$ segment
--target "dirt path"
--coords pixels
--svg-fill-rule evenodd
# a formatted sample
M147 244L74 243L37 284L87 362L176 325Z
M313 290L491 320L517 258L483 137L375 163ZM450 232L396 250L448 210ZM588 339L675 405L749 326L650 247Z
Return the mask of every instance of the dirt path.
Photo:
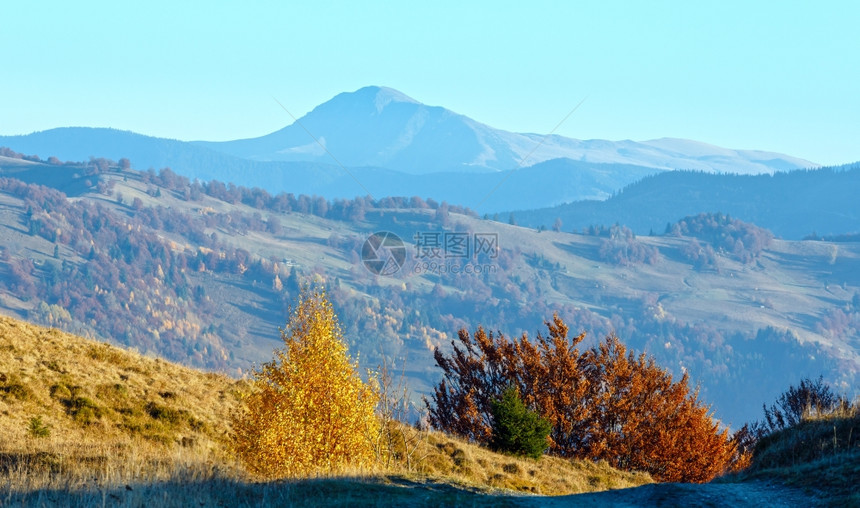
M815 499L800 491L777 484L765 482L748 482L744 483L680 484L653 484L640 487L595 493L555 497L521 498L521 506L562 507L638 507L642 506L679 507L753 507L758 508L809 507L818 505Z

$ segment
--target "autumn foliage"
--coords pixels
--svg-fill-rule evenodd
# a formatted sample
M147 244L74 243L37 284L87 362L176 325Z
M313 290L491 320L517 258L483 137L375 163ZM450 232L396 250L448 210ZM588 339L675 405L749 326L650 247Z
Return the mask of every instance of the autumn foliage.
M234 419L235 445L237 454L250 471L263 477L278 478L342 472L369 467L375 459L372 437L380 434L375 413L379 395L358 376L356 364L350 360L337 318L322 289L303 291L282 335L285 347L275 351L275 359L254 373L253 390L244 398L243 411Z
M481 327L472 335L465 329L460 331L450 357L436 349L434 358L445 374L428 403L430 422L436 428L463 436L481 443L490 443L492 439L492 403L509 384L516 386L524 402L552 424L549 452L560 456L604 460L621 469L646 471L659 481L705 482L729 468L735 457L736 446L726 430L721 431L695 392L690 391L687 374L677 381L650 358L629 352L617 337L610 336L596 346L582 352L578 348L586 334L568 338L568 328L557 315L547 324L548 335L539 334L533 341L525 334L518 339L510 340L502 334L488 333Z

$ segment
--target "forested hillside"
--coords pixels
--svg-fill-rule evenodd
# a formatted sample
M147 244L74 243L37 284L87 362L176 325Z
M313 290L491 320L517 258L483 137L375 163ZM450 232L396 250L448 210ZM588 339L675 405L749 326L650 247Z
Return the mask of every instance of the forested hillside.
M4 313L137 348L192 365L238 374L268 357L286 317L286 306L303 282L323 279L345 327L345 336L366 366L377 366L384 358L405 371L415 395L426 394L439 375L433 368L432 347L447 348L459 329L479 324L511 334L535 333L534 324L557 313L575 331L586 331L589 345L612 331L638 351L646 351L678 374L688 369L718 417L737 426L755 416L761 404L799 376L823 374L837 386L854 381L858 369L860 250L855 243L786 242L751 224L721 215L675 216L665 236L638 236L623 226L592 228L584 234L533 230L483 219L466 209L420 197L328 201L314 196L269 193L216 182L192 182L167 170L140 173L129 169L127 162L102 159L70 164L5 158L0 188L0 305ZM403 240L403 267L389 275L374 274L363 262L369 234L387 230ZM465 254L446 242L457 239L473 242ZM492 249L476 249L478 238L496 241Z
M771 175L738 175L680 171L666 172L647 177L626 187L606 201L577 201L549 208L511 212L518 224L534 227L549 227L557 220L561 220L565 230L581 230L592 225L622 223L641 235L651 232L663 233L668 223L673 223L680 217L706 212L721 212L767 228L781 238L799 240L814 233L819 235L853 233L860 231L860 208L855 194L860 185L860 163L845 166L775 173ZM500 213L501 220L507 220L510 213Z

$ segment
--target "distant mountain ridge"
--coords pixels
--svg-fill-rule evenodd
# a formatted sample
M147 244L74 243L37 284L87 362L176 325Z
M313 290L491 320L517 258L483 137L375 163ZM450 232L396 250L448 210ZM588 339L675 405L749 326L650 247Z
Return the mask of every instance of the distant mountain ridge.
M591 225L624 224L640 234L663 233L667 223L703 212L721 212L767 228L782 238L797 240L814 233L828 235L860 232L860 207L857 203L857 190L860 186L860 162L842 166L805 171L794 171L769 175L724 175L682 171L666 172L650 176L630 185L606 201L585 200L531 210L511 211L520 225L536 227L549 226L559 218L567 229L581 230Z
M321 146L307 135L306 128L343 164L349 166L381 166L409 173L428 173L444 171L504 171L559 158L567 158L581 162L638 165L664 170L679 169L755 174L817 166L808 161L776 153L750 150L731 150L693 141L667 138L642 142L629 141L579 140L561 136L517 133L499 130L441 107L425 105L391 88L370 86L351 93L342 93L311 111L297 122L271 134L257 138L217 143L197 142L202 146L252 160L267 160L330 162L329 156Z
M682 169L721 173L760 174L816 166L811 162L777 153L727 149L693 141L666 138L642 142L571 139L556 135L520 134L496 129L441 107L427 106L395 90L382 87L366 87L354 92L338 94L286 128L261 137L227 142L183 141L151 137L117 129L69 127L16 136L0 136L0 144L19 152L82 162L91 157L128 158L137 170L168 168L191 179L217 180L279 192L315 194L331 199L371 194L377 198L390 195L418 196L470 206L483 213L515 209L531 209L585 199L603 199L645 176L667 170Z

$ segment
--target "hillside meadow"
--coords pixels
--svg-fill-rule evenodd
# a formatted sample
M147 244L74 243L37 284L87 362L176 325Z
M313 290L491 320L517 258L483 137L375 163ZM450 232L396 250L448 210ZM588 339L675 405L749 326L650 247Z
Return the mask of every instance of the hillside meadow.
M230 419L246 383L217 374L206 373L109 345L0 316L0 481L3 504L81 506L103 503L136 505L155 502L172 506L274 503L347 506L355 503L387 505L402 503L425 505L454 504L507 505L511 495L559 495L631 487L651 482L648 474L620 472L603 463L546 457L536 460L501 455L442 433L403 428L410 436L411 463L380 464L369 470L355 471L344 477L284 482L258 480L243 469L231 450Z
M539 506L625 506L673 503L678 505L793 506L841 506L859 502L852 486L860 467L860 427L856 404L850 410L810 419L760 441L749 469L703 485L653 484L648 474L620 472L603 463L545 456L538 460L501 455L449 435L402 426L412 460L378 465L371 470L353 471L345 475L282 481L261 480L246 472L231 452L230 417L247 382L196 370L109 345L0 316L0 503L11 506L136 506L157 504L161 506L355 506Z

